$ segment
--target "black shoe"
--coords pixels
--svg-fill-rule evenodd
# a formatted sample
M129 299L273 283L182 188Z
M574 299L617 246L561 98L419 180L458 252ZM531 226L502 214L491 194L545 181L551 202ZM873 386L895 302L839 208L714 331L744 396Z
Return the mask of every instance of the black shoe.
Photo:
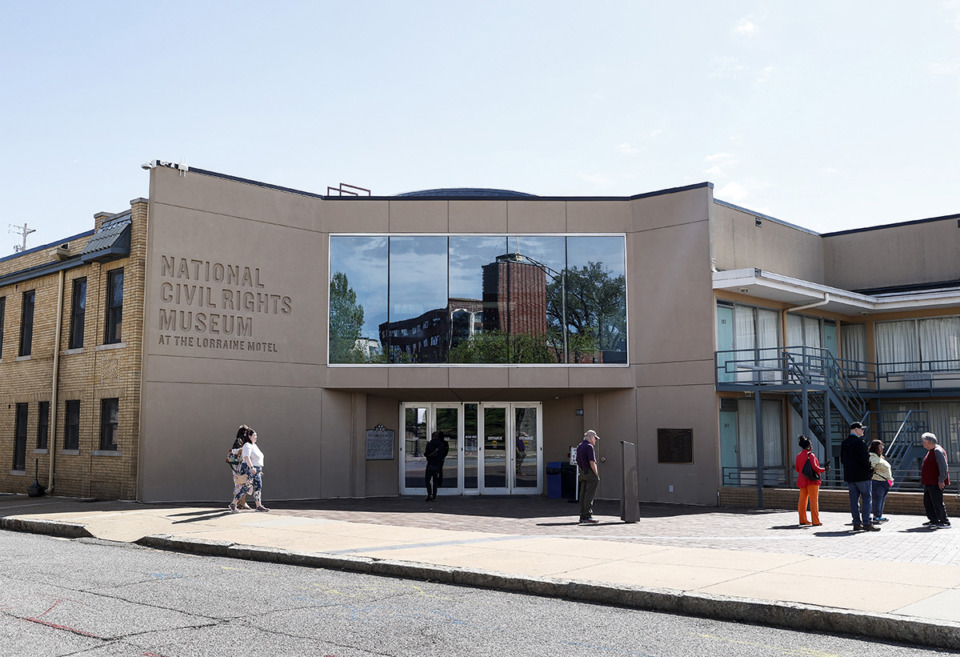
M429 494L425 499L425 502L428 502L432 500L432 498Z
M946 523L940 523L935 526L938 528L942 528L940 529L946 528L950 528L951 526L952 525L948 522Z
M875 525L871 524L868 524L863 526L863 531L881 531L881 528Z
M940 524L936 521L930 521L923 523L922 526L930 527Z
M600 522L599 521L591 517L592 518L581 519L580 522L582 524L597 524Z
M855 532L859 531L863 531L863 526L861 525L853 525L853 527L852 531L856 531Z

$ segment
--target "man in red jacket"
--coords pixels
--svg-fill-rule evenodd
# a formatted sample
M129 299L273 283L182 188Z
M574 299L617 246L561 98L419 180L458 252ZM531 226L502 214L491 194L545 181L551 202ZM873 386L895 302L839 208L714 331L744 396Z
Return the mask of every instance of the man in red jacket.
M929 521L923 525L936 529L950 527L943 499L944 487L950 484L946 452L938 443L936 436L932 433L926 432L921 437L923 445L928 451L921 464L921 483L923 487L923 496L925 511Z

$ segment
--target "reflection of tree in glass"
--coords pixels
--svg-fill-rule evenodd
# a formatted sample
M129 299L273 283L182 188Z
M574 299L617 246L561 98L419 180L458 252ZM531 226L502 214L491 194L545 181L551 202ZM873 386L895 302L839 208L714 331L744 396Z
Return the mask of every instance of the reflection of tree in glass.
M357 303L357 296L354 290L350 287L346 274L342 272L333 273L330 285L329 363L343 363L362 362L364 358L363 354L357 347L357 342L361 337L364 315L363 306Z
M565 281L561 282L560 276L555 278L547 286L547 309L550 325L549 336L550 344L558 359L562 360L562 329L565 317L571 362L581 362L586 358L591 358L601 351L625 351L626 324L625 301L625 276L612 277L599 262L590 262L585 266L567 268L564 273ZM562 302L562 287L565 283L566 291L566 306Z
M458 409L445 409L441 408L436 410L437 425L436 429L441 432L445 439L456 438L458 434Z
M448 362L453 363L551 363L553 358L545 336L534 336L523 334L510 335L496 330L489 332L476 334L472 337L457 344L449 353Z

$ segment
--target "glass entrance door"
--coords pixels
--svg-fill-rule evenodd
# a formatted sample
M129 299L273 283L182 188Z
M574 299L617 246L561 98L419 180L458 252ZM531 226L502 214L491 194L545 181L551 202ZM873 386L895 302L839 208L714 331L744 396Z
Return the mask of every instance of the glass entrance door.
M541 406L536 403L482 403L478 414L480 437L480 460L482 464L482 475L480 479L480 494L537 494L541 493L542 451L542 435L540 418Z
M482 463L482 472L480 492L488 494L508 494L510 486L508 479L510 474L507 448L509 429L507 425L508 415L508 405L480 404L480 456Z
M541 493L542 451L541 407L539 403L427 403L404 403L400 409L404 435L400 445L401 482L400 493L405 495L426 494L426 459L424 451L433 433L439 432L448 445L448 454L444 462L438 491L440 495L469 494L537 494Z
M444 461L438 486L438 495L459 494L463 492L463 476L462 472L463 456L463 442L461 438L463 436L462 409L460 404L435 404L433 408L433 421L434 430L440 432L448 447L448 455Z
M425 477L426 461L424 450L432 429L432 421L429 404L405 404L402 409L403 437L400 444L401 476L401 494L411 494L418 493L425 494L426 490Z

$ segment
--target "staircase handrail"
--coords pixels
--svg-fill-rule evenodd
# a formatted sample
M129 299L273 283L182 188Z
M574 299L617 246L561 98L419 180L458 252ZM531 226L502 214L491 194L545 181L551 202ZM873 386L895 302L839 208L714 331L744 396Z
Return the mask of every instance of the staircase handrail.
M822 357L827 361L831 375L828 379L828 383L831 389L844 403L853 414L856 419L862 421L867 415L867 404L860 394L858 387L851 382L837 360L830 351L824 349Z
M911 417L913 413L913 409L908 409L904 418L904 419L890 443L885 449L886 452L889 453L893 451L897 441L904 429L908 421Z

